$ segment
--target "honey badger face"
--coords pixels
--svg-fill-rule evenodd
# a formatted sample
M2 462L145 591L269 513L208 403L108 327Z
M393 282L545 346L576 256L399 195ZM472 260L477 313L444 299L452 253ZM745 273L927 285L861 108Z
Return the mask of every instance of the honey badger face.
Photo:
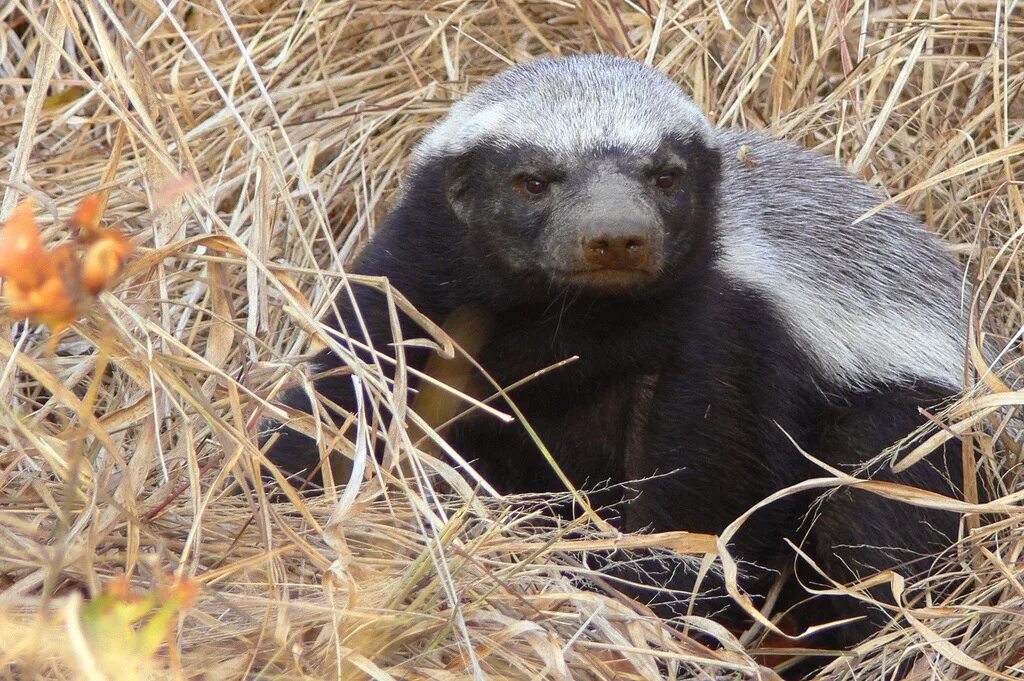
M667 280L709 244L719 165L710 125L688 97L659 72L627 59L591 55L525 63L498 75L454 105L449 115L426 136L414 151L415 169L442 180L448 203L493 265L549 287L553 284L607 293L644 291Z
M484 244L482 251L493 255L505 269L542 282L604 293L635 293L649 289L679 271L689 258L696 257L708 241L717 170L715 155L697 139L667 137L652 152L640 153L622 147L593 150L583 154L559 154L531 143L502 148L482 144L449 161L444 176L447 195L454 212Z

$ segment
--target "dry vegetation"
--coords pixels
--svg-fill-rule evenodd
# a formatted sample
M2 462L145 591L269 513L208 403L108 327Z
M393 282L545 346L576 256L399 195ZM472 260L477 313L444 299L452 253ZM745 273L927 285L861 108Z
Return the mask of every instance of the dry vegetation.
M342 284L337 266L356 254L395 197L411 143L463 92L509 62L550 53L612 51L648 61L681 83L719 124L765 127L832 155L908 204L961 254L979 283L978 324L1003 344L1024 324L1019 232L1024 221L1024 16L999 0L894 3L832 2L489 1L109 0L8 0L0 5L0 219L24 196L35 197L48 239L67 239L63 221L91 191L110 190L105 223L122 228L138 248L119 283L57 339L0 315L0 678L377 679L650 679L660 674L712 678L773 678L754 661L759 631L735 639L706 622L694 622L726 642L724 649L705 649L617 596L581 588L580 550L608 546L613 538L599 525L548 526L532 512L544 499L512 509L459 480L454 459L429 456L409 427L388 429L389 456L379 468L362 447L338 444L357 460L353 485L318 499L301 500L283 479L264 485L258 479L257 420L284 382L306 380L292 357L325 340L315 321ZM974 395L945 417L945 434L962 436L987 483L1005 497L991 515L971 515L941 577L893 584L905 602L887 631L832 664L819 678L877 679L902 656L920 652L911 678L1024 678L1023 516L1015 512L1019 449L1004 431L1006 417L1024 398L991 375L981 380L972 360ZM352 427L369 434L382 411L416 421L371 365L356 369L372 397ZM134 601L118 575L127 573L149 600ZM942 582L959 584L952 593L932 597ZM279 488L291 499L267 500Z

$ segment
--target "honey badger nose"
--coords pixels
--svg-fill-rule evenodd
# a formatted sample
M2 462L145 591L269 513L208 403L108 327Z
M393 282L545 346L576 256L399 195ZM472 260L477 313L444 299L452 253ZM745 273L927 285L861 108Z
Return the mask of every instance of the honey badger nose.
M662 221L655 207L645 197L644 189L632 179L615 172L607 172L597 176L590 184L584 198L565 222L574 228L578 242L565 244L574 250L575 265L581 272L589 272L601 278L653 274L659 269L665 236Z
M583 258L587 265L595 268L608 269L646 269L651 259L651 246L649 237L638 232L618 235L610 234L601 234L595 237L583 239Z

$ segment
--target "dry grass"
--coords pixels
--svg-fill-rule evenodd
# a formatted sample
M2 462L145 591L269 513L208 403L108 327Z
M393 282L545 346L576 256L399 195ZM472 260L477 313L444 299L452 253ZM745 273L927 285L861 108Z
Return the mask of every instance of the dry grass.
M771 678L750 656L757 632L712 652L611 594L579 589L586 571L573 550L611 545L613 537L594 524L548 527L536 516L543 499L513 508L475 494L445 462L424 454L404 426L385 432L391 455L379 469L362 447L348 450L366 474L344 491L313 500L268 503L254 440L256 420L285 381L304 380L292 357L326 341L315 322L343 283L336 267L359 250L395 196L410 146L458 95L512 61L553 52L602 51L628 54L670 73L720 124L765 127L836 157L919 212L966 260L979 284L978 325L1003 343L1024 325L1019 237L1024 218L1024 17L1001 0L888 4L837 2L482 1L114 0L10 0L0 5L0 148L6 167L1 217L25 194L38 199L52 238L64 238L60 221L87 192L110 189L109 222L120 223L141 249L122 283L51 349L45 336L0 319L0 678L133 678L124 643L83 630L81 594L93 599L111 577L127 572L142 587L172 570L201 584L199 602L176 620L172 637L138 674L182 678L433 679L649 679L659 674ZM1021 585L1024 522L1013 495L991 516L968 515L969 537L950 553L947 571L931 582L909 582L894 625L820 677L878 679L901 655L921 652L912 678L1019 678L1024 676L1024 590ZM1016 490L1019 449L1004 432L1004 419L1024 398L990 375L945 421L967 443L985 479L1004 495ZM407 413L373 366L355 367L373 396L356 428L368 434L380 410ZM184 174L197 179L196 191L171 199L168 184ZM932 600L942 581L958 584L951 595ZM435 492L438 474L450 482L448 497ZM696 623L729 643L730 634Z

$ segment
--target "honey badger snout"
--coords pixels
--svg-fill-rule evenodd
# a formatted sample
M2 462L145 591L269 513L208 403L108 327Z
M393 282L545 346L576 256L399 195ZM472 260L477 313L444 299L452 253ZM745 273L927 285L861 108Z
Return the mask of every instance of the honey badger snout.
M646 269L651 253L649 236L637 230L631 230L623 235L613 235L603 234L590 238L584 238L583 249L583 259L587 264L597 268L624 269Z
M666 196L646 181L643 173L633 169L599 168L594 172L581 171L575 182L568 181L552 205L537 253L552 280L599 294L630 294L646 290L662 279L668 254L674 252L675 237L665 217Z
M578 253L579 269L596 272L606 270L652 274L660 268L664 239L663 226L656 210L641 199L630 194L625 187L615 187L621 191L604 193L601 197L588 200L579 217L579 249Z

